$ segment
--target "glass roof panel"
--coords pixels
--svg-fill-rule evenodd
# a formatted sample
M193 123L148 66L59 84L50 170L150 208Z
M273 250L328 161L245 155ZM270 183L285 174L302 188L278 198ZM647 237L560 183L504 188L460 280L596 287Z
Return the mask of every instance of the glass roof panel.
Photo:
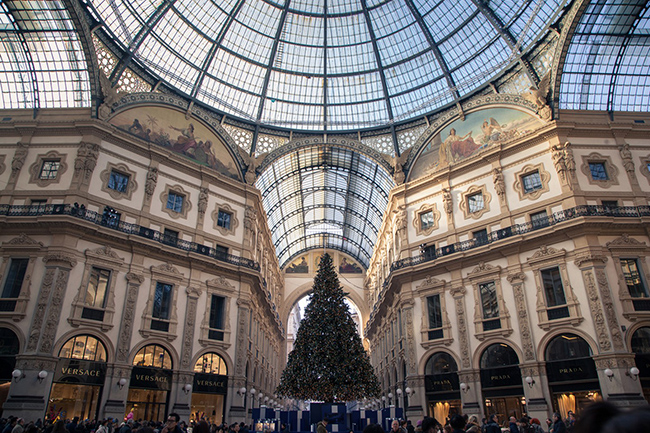
M367 267L387 202L389 189L394 186L391 176L384 168L364 155L346 148L322 145L298 150L278 158L261 173L255 185L262 192L264 208L268 215L281 268L296 252L313 247L323 247L323 235L330 240L339 235L338 249L347 252Z
M463 94L475 91L527 52L557 18L567 0L535 0L520 2L482 0L480 11L475 0L377 0L361 2L357 0L247 2L206 0L185 0L181 2L141 1L132 3L122 0L85 0L104 24L98 31L102 37L114 38L126 50L138 50L135 59L157 79L228 114L260 125L313 131L376 128L426 114L453 101L446 96L455 94L454 83L441 79L448 67L454 77L464 83L461 89ZM523 52L503 46L507 31L524 43ZM142 45L129 47L140 30L145 37ZM196 82L205 67L213 79ZM443 58L432 56L437 46ZM409 100L419 105L408 109ZM214 47L218 55L208 57ZM485 17L497 17L493 24Z
M593 1L581 18L569 46L562 73L559 100L560 108L573 109L619 111L650 111L650 83L647 70L650 65L650 28L648 18L650 4L640 1L633 3L623 0L608 0L597 2Z
M84 53L72 23L63 3L59 1L40 2L2 1L0 5L0 69L0 87L1 91L0 108L50 108L89 107L91 99L89 77Z

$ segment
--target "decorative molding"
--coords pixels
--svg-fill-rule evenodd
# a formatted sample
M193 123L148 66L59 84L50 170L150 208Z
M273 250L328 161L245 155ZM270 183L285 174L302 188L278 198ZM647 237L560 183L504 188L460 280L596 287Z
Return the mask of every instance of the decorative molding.
M610 156L604 156L596 152L593 152L588 155L582 155L582 164L580 168L582 172L587 178L590 185L597 185L603 188L608 188L614 185L619 185L618 177L619 171L617 167L613 164ZM600 163L604 164L608 179L604 180L597 180L593 179L589 165L589 163Z
M86 183L89 181L96 166L100 150L100 146L92 143L82 142L78 149L77 156L74 163L74 178L82 184Z
M531 266L540 262L556 260L562 258L567 254L565 249L558 250L552 247L549 247L543 244L533 255L527 259L528 262Z
M234 235L236 229L239 225L239 221L237 218L237 213L229 204L224 203L222 204L217 204L215 210L211 214L213 222L213 228L221 233L223 236ZM218 221L218 217L219 211L223 211L231 215L230 228L228 229L217 225Z
M125 276L128 282L121 323L117 345L116 356L116 360L124 363L128 362L133 331L133 324L135 316L135 311L137 304L138 293L141 285L144 280L142 275L131 272Z
M601 268L595 268L596 280L600 293L604 311L613 344L616 351L625 351L625 344L623 340L623 337L611 295L611 292L605 271Z
M46 264L46 266L65 266L69 268L75 267L78 261L73 257L69 255L62 253L58 253L53 253L48 255L43 258L43 260Z
M57 270L56 282L52 291L52 295L48 302L47 317L44 327L41 334L39 352L51 354L56 333L61 315L62 305L70 273L70 269L59 267Z
M539 163L537 164L530 164L525 166L519 171L514 174L516 180L513 185L513 189L518 192L520 201L526 199L531 200L537 200L542 194L550 191L549 184L551 176L546 170L545 172L543 163ZM523 177L536 172L539 174L542 185L539 189L529 192L525 192L523 182Z
M578 257L574 260L574 264L579 268L587 267L600 266L604 266L608 260L607 256L591 254L587 254Z
M6 156L7 155L0 155L0 175L3 174L6 168L5 162Z
M469 272L467 276L471 279L484 278L494 275L494 276L498 276L502 269L500 266L494 266L487 263L480 261L476 267Z
M193 349L194 332L196 317L198 296L191 296L190 294L194 289L188 287L187 291L188 295L188 301L186 306L185 319L181 353L181 368L187 370L191 369L191 361Z
M147 201L149 201L154 193L157 184L158 178L158 167L149 167L145 184L145 193Z
M480 219L485 213L489 212L492 195L487 192L485 185L477 186L479 185L471 185L466 192L461 193L461 200L459 204L459 208L463 213L466 219ZM477 194L481 194L483 198L483 208L472 212L469 208L468 198Z
M41 285L31 324L25 352L36 352L41 334L43 321L46 315L46 310L49 303L50 294L54 281L55 276L58 268L50 267L46 269Z
M66 163L66 155L53 150L45 154L41 154L37 156L35 161L29 168L30 178L29 182L37 185L40 187L45 187L54 184L60 183L62 176L67 170L68 166ZM40 176L43 164L47 161L56 161L60 163L55 177L50 179L42 179Z
M582 276L585 286L589 306L596 331L596 335L600 352L606 352L610 351L612 346L606 326L602 308L599 299L598 293L592 269L586 270L582 270Z
M422 205L419 209L413 212L413 225L416 230L416 234L422 236L426 236L430 235L433 231L439 229L439 223L441 216L440 212L438 211L435 203L431 204L426 204ZM421 217L430 212L433 222L431 226L425 229L421 228L422 222Z
M621 247L639 249L646 249L647 247L646 243L639 241L634 238L630 238L628 234L622 234L621 236L612 241L606 243L606 247L609 249Z
M507 278L512 285L517 313L518 323L520 331L521 339L523 345L524 359L526 361L532 361L536 359L536 355L535 351L533 338L530 327L524 290L523 278L519 277L515 278L510 277L514 274L509 274Z
M570 142L566 142L562 144L551 145L553 163L562 183L564 183L570 190L574 190L576 165Z
M113 199L118 200L125 199L130 200L134 191L137 190L136 173L128 168L127 164L120 163L116 164L108 162L105 170L100 173L100 178L102 181L101 190L110 195ZM126 191L122 192L108 187L110 176L113 171L128 177Z
M207 284L208 289L219 289L227 294L234 293L236 288L223 276L216 276L215 278L206 281L206 286Z
M26 233L21 233L16 237L9 240L10 241L3 242L2 247L4 250L8 247L33 248L39 249L44 247L43 243L35 240L29 237Z
M10 179L15 179L18 175L24 164L26 157L28 153L28 144L21 142L16 143L16 149L12 161L11 166L12 170L11 174Z
M187 215L192 206L190 199L190 194L184 190L182 186L177 184L175 185L171 185L167 184L165 190L161 193L160 197L162 206L162 211L167 214L174 219L183 218L187 218ZM182 206L180 212L177 212L171 209L167 208L168 196L172 192L183 197L183 201Z

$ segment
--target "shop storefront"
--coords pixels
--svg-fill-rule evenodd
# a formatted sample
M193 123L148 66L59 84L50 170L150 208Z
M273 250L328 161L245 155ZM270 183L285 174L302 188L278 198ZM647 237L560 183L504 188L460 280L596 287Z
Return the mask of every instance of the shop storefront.
M450 354L443 352L439 352L432 355L427 362L425 369L425 389L427 397L428 415L433 417L440 422L444 422L449 417L453 415L462 413L462 408L457 363Z
M94 337L87 335L81 335L72 338L65 343L59 353L59 358L54 375L46 417L51 420L79 418L84 419L96 419L98 415L99 404L106 374L106 350L104 344Z
M134 419L141 419L149 421L161 421L165 420L173 376L172 370L173 366L171 356L166 349L158 345L148 345L139 350L134 359L134 366L132 370L126 407L126 415L132 412Z
M567 333L559 335L551 340L547 346L545 355L547 376L551 393L553 410L559 412L565 419L569 410L578 414L584 407L595 401L602 399L601 391L595 364L591 356L592 354L589 344L579 336Z
M498 343L487 347L481 356L480 368L481 384L483 394L485 414L489 415L494 413L498 415L500 421L513 416L520 419L526 411L525 406L526 402L523 388L518 356L512 348L505 344Z
M15 333L9 329L5 328L0 328L0 411L2 410L2 406L7 398L12 378L12 373L15 368L16 362L16 355L19 351L19 340Z
M641 327L634 332L631 341L631 349L635 356L636 367L639 369L639 373L638 377L642 387L644 398L650 403L650 327Z
M195 373L193 385L190 420L196 421L204 419L210 423L219 424L223 422L225 412L225 402L228 386L227 367L222 357L215 353L207 353L199 358L196 363L194 369Z

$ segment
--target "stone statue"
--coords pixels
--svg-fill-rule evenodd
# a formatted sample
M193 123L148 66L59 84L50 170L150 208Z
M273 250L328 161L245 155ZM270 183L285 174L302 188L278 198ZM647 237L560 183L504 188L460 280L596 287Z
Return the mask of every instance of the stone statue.
M497 195L501 198L505 198L505 186L504 177L501 168L494 168L493 173L493 177L494 185Z
M449 189L444 187L443 192L443 200L445 212L450 215L453 211L453 208L452 197Z
M198 211L200 215L204 215L207 208L208 202L208 188L201 187L199 192Z
M103 96L105 101L99 106L98 110L98 114L100 119L105 120L110 116L113 110L113 105L119 101L120 97L118 94L119 85L112 86L110 80L102 70L99 74L99 79Z
M628 173L633 174L635 170L635 166L633 161L631 152L629 149L629 144L625 143L619 149L621 157L623 161L624 168Z
M148 172L146 181L145 186L145 192L149 199L153 195L157 183L158 175L158 169L155 167L150 167Z
M536 105L538 113L543 120L548 121L552 120L552 111L548 104L547 100L550 89L551 72L549 71L542 78L538 86L536 87L531 86L527 92L522 95L523 97Z

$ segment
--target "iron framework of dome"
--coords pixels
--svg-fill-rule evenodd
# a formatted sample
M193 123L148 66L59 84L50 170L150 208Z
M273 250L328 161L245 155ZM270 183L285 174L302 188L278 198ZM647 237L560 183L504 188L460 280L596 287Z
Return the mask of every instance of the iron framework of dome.
M136 63L185 96L233 116L263 125L301 130L352 130L382 126L411 119L460 100L515 63L527 63L523 56L560 15L567 0L524 1L446 0L258 0L177 0L87 0L88 6L96 20L103 24L101 31L123 52L111 78L115 83L124 68ZM530 65L525 68L533 85L540 80Z

